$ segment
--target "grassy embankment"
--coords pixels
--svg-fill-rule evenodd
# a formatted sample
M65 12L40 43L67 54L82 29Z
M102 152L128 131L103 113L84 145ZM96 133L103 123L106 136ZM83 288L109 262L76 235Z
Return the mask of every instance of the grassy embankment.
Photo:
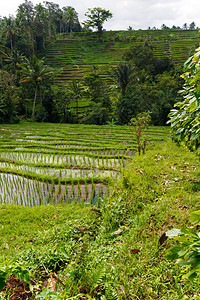
M174 244L170 239L161 245L159 241L163 233L174 227L179 228L188 224L188 218L191 212L200 208L199 159L184 149L179 148L170 141L158 143L143 156L134 158L122 172L122 178L116 179L110 197L101 202L101 207L97 210L83 204L53 205L33 207L9 206L3 204L0 208L1 260L7 259L11 262L22 261L25 266L29 267L34 277L38 279L55 271L66 286L65 289L61 284L57 283L58 299L73 297L73 299L80 299L80 293L84 299L98 299L138 299L198 299L199 293L199 277L192 283L182 279L180 268L164 258L165 251Z

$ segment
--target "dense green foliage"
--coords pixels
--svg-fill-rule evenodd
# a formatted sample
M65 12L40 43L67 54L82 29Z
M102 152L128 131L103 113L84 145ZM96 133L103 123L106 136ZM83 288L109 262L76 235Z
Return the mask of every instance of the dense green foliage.
M95 28L98 30L99 38L99 40L102 39L103 31L103 23L109 19L112 18L112 13L108 10L103 9L99 7L96 7L92 9L89 8L87 13L85 14L87 17L89 19L85 21L84 24L85 27L90 28L90 27Z
M200 223L200 210L191 213L190 221L193 226L191 227L179 229L173 229L167 232L167 236L174 239L180 243L170 249L167 255L168 259L177 260L178 264L185 267L183 278L188 278L192 280L199 275L200 271L200 261L199 263L200 255L200 235L198 231L197 227Z
M173 138L178 144L183 144L191 150L196 151L200 155L200 84L200 48L198 48L193 56L189 58L185 64L185 71L182 76L185 81L183 88L180 92L183 94L183 101L176 103L175 107L178 107L170 111L170 121L173 132Z

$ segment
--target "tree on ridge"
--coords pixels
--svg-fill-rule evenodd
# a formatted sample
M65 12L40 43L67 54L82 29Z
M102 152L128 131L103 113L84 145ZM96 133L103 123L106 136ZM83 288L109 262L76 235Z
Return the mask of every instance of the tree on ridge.
M102 39L103 31L103 23L109 19L112 18L113 15L112 14L109 10L106 10L99 7L96 7L92 9L89 8L87 13L84 15L88 17L88 21L87 19L84 23L84 25L87 27L97 28L98 33L99 37L99 40Z

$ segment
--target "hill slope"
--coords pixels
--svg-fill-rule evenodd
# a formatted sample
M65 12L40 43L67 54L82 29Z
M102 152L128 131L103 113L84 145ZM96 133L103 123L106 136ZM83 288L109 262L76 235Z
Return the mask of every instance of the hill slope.
M189 55L190 50L194 47L197 47L199 42L199 35L198 30L138 30L136 31L114 31L104 32L104 41L100 43L96 32L87 32L67 34L63 34L57 37L57 39L50 44L42 54L45 58L45 62L52 67L60 68L60 72L54 81L60 86L65 86L73 79L81 80L85 74L94 70L98 70L99 74L106 79L110 66L115 66L122 58L124 51L132 45L138 45L142 43L147 42L153 45L156 56L161 57L165 55L170 56L177 67L182 65Z

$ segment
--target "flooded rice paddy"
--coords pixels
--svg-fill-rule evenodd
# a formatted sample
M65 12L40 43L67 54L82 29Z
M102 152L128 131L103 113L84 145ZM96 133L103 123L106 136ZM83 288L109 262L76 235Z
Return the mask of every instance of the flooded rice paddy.
M98 204L107 196L112 188L112 183L119 179L127 163L133 159L136 153L137 146L133 135L127 126L99 126L59 124L43 124L26 123L14 125L1 125L0 132L0 204L14 204L31 206L40 205L80 202ZM151 129L149 132L150 137L154 136L156 142L162 141L168 133L165 129L159 128L158 134Z

